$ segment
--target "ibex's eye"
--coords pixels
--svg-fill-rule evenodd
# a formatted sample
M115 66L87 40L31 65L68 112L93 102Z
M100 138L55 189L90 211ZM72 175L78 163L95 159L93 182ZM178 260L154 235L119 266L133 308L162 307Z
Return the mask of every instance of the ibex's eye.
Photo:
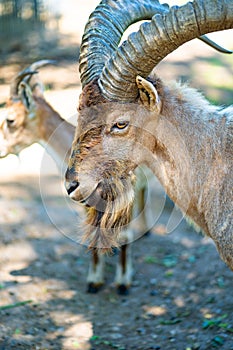
M119 129L123 129L128 126L128 123L126 122L119 122L114 125Z
M116 123L112 126L111 131L112 132L120 132L122 130L126 129L128 127L129 123L130 122L124 121L120 121Z

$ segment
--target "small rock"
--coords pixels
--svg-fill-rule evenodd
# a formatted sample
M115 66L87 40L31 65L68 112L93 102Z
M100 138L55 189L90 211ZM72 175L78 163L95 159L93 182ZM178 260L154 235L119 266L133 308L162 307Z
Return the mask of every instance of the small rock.
M170 333L172 336L173 336L177 334L177 331L175 330L171 330Z
M137 328L136 332L137 330L137 333L141 334L145 334L146 332L145 328Z
M140 284L141 283L137 280L135 280L132 282L132 286L135 287L139 286Z
M196 287L194 286L190 286L189 289L191 291L195 291L196 289Z
M123 335L119 333L114 333L110 335L111 338L115 340L120 339L124 336Z
M150 295L151 296L157 296L158 294L157 290L151 290Z
M158 335L157 334L153 334L150 336L154 339L157 339L158 337Z
M151 286L152 285L156 285L157 283L157 279L155 278L151 278L150 281Z

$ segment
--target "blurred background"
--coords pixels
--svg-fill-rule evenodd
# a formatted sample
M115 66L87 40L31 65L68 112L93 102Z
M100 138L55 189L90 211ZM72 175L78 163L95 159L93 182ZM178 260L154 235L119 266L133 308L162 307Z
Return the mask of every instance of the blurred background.
M166 225L171 215L172 205L166 207L151 231L151 235L135 242L133 250L135 273L129 297L118 297L113 282L117 256L108 258L106 266L106 285L98 295L85 294L87 269L90 258L85 247L75 244L60 233L78 233L80 228L67 200L60 192L64 191L63 176L58 176L58 170L51 157L43 171L43 182L40 176L41 164L45 151L40 145L34 144L21 152L18 158L11 154L0 162L0 349L36 350L76 350L112 350L148 350L152 349L179 350L217 349L226 350L233 349L233 334L232 273L220 259L212 242L197 233L183 220L171 235L166 233ZM78 71L79 48L85 23L99 0L0 0L0 119L4 114L4 104L9 96L9 85L14 76L32 62L42 59L55 59L57 64L41 68L39 75L45 86L45 97L64 118L76 123L76 110L81 89ZM196 39L180 47L156 67L159 76L165 80L174 79L186 82L202 91L213 104L232 105L232 89L233 55L223 55ZM211 38L224 47L233 50L233 30L211 34ZM154 208L165 198L164 193L157 189L152 194ZM175 0L166 2L172 5L187 2ZM179 211L174 208L179 223L182 217ZM138 26L129 27L125 37Z

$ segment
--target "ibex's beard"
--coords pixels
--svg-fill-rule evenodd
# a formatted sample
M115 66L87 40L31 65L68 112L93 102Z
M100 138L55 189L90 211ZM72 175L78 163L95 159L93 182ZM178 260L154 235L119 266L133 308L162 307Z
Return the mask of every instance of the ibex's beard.
M113 247L117 247L124 242L121 242L120 236L120 232L127 227L131 219L134 194L134 188L132 182L132 178L126 179L119 179L115 182L106 181L100 184L98 190L93 198L89 198L86 204L87 205L86 230L83 240L88 243L89 249L97 248L103 252L110 252ZM97 200L97 193L99 193L99 200Z

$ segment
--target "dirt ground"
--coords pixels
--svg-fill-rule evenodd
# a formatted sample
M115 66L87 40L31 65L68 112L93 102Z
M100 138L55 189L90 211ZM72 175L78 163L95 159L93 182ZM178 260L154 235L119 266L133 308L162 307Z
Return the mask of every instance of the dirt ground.
M0 266L1 273L0 296L0 349L34 350L38 349L71 350L69 349L94 350L127 349L138 350L161 349L172 350L217 349L228 350L233 349L233 303L232 294L233 286L232 273L221 261L212 243L198 234L184 221L169 235L165 235L164 226L170 216L171 206L166 207L152 229L152 234L133 243L134 277L129 296L121 296L117 294L113 281L117 256L107 257L106 270L106 284L98 294L86 294L86 276L90 257L85 248L73 242L61 233L62 229L70 225L73 213L63 205L62 199L57 194L56 187L59 187L59 177L54 175L44 177L43 182L49 190L49 214L54 218L56 213L56 227L51 222L46 212L47 206L42 201L39 186L39 180L36 176L2 178L0 186L1 227ZM154 191L153 198L161 196L161 191Z
M183 219L170 234L166 234L166 225L173 209L171 204L166 205L158 219L154 220L150 235L133 242L134 279L129 295L125 296L118 295L114 285L114 278L117 254L106 259L106 283L98 294L86 294L86 279L90 257L85 247L77 244L66 236L72 236L72 231L78 230L78 223L71 206L65 201L61 189L61 177L54 171L41 177L39 160L43 153L42 148L31 147L28 153L22 153L20 168L15 167L11 158L0 161L0 350L76 350L125 350L208 350L212 349L233 350L233 284L232 273L221 260L212 242L196 232ZM222 103L232 103L232 79L233 65L229 58L214 53L202 43L195 41L169 57L164 64L160 64L160 73L164 77L191 81L191 85L200 88L213 100ZM73 56L70 50L68 58L64 52L60 53L57 67L45 67L40 75L49 90L46 96L65 118L70 117L75 111L80 84L77 76L76 47ZM32 57L26 55L24 61L21 54L8 60L5 56L0 69L0 105L8 94L9 82L18 69L31 62ZM164 195L158 184L153 184L151 190L151 210ZM175 219L179 221L180 212L175 210ZM232 34L228 35L227 44L232 42ZM46 52L42 53L39 58L46 58ZM85 2L92 5L93 0ZM46 197L41 194L47 192Z

